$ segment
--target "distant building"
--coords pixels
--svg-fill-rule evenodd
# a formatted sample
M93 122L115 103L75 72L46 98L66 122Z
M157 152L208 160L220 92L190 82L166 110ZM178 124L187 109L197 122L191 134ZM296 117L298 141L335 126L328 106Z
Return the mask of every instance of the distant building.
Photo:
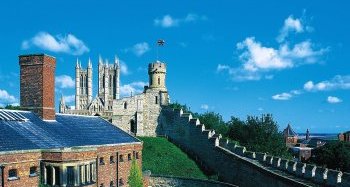
M350 142L350 131L346 131L348 132L341 133L338 135L338 139L341 141L343 141Z
M304 139L309 140L310 138L310 134L309 129L307 129L306 134L306 138Z
M289 123L288 125L283 131L284 139L287 146L295 146L293 145L297 144L298 138L297 134L295 132L291 127Z
M132 159L136 159L140 168L142 163L142 142L102 118L95 116L85 116L55 113L54 97L55 81L54 83L56 61L54 57L42 54L19 55L20 73L20 87L21 107L27 111L0 110L0 127L1 131L0 142L0 187L31 187L40 185L62 187L84 186L89 187L112 186L128 186L128 178L130 171Z
M166 86L166 64L157 60L156 62L150 63L148 67L149 83L144 89L142 93L134 95L131 92L129 97L120 98L120 70L119 59L115 58L114 64L109 64L107 60L104 61L100 56L98 66L98 93L96 97L92 99L92 64L89 58L87 69L83 69L80 62L77 59L76 68L76 81L75 109L72 109L65 104L64 97L61 98L59 110L60 113L71 114L88 115L92 116L97 115L104 118L125 131L140 136L155 136L161 132L164 127L165 123L161 114L162 107L169 105L169 98Z

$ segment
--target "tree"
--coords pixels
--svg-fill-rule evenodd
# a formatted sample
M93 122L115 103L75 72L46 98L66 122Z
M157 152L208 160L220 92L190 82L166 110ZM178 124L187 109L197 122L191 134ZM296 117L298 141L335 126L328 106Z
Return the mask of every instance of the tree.
M21 107L19 106L7 105L6 104L5 109L14 110L21 110Z
M317 148L312 151L312 157L310 158L310 162L327 167L327 168L336 169L340 170L344 172L350 172L350 142L332 141L330 142L329 142L325 145L321 147Z
M177 101L175 102L168 105L168 106L173 109L181 109L184 111L182 112L188 113L186 112L191 112L189 108L189 106L188 108L186 104L184 104L184 105L177 102Z
M128 178L128 182L130 187L143 187L143 183L141 170L137 163L135 159L133 159L132 162L130 172L130 174Z
M244 146L249 150L269 153L273 155L279 156L286 157L290 158L291 156L284 142L282 133L279 132L277 123L273 119L272 114L265 114L261 118L254 116L248 116L246 121L242 121L239 119L231 116L231 119L228 123L229 128L228 133L228 137L233 140L240 142L240 144Z
M226 136L228 130L228 126L226 124L223 120L221 115L218 113L210 112L206 112L203 114L197 114L197 116L201 123L205 125L206 129L213 129L224 136Z

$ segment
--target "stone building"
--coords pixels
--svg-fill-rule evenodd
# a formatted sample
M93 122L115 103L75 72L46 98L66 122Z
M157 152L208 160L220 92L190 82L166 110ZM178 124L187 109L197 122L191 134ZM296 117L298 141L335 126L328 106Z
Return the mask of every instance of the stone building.
M125 131L140 136L155 136L161 132L165 127L165 120L161 113L163 107L169 105L169 98L166 86L166 64L159 61L149 64L148 69L149 81L149 85L144 87L144 91L140 94L132 95L128 97L120 98L120 67L118 58L115 58L114 64L109 64L100 57L98 67L98 94L93 100L91 91L92 85L92 62L89 60L87 69L83 69L80 62L77 60L76 71L76 103L75 109L70 109L65 103L63 97L61 98L60 105L60 113L86 115L95 116L93 115L98 115L108 120Z
M66 114L54 114L54 86L55 58L42 54L18 56L21 69L20 81L21 85L21 106L27 111L0 110L0 129L2 134L0 138L0 187L16 187L20 186L37 187L40 183L52 186L86 186L90 187L119 186L128 186L128 176L130 172L131 160L135 158L140 168L142 163L142 142L105 120L97 116L85 116Z

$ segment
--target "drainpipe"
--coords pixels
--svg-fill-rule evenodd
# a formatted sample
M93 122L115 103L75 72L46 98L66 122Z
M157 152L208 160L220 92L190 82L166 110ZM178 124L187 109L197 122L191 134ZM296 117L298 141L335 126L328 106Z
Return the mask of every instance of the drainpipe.
M1 187L4 187L4 166L1 165L0 168L1 173L0 171L1 174Z

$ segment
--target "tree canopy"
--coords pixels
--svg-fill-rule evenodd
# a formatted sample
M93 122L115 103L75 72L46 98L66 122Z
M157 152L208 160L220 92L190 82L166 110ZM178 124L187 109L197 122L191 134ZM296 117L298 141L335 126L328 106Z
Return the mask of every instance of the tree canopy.
M325 145L321 147L317 148L313 150L313 155L310 160L310 162L327 167L328 168L340 170L344 172L350 172L350 142L332 141L330 142L329 142Z
M248 116L246 121L243 121L235 117L231 117L231 120L227 122L229 131L228 129L227 135L230 139L238 141L242 145L246 147L249 150L261 152L267 152L273 155L285 157L291 157L290 153L288 153L288 149L285 145L282 133L278 131L278 127L277 123L273 119L272 114L266 114L261 117L252 116Z
M141 170L137 163L135 159L133 159L132 162L130 172L130 174L128 178L128 182L130 187L143 187L143 182Z

